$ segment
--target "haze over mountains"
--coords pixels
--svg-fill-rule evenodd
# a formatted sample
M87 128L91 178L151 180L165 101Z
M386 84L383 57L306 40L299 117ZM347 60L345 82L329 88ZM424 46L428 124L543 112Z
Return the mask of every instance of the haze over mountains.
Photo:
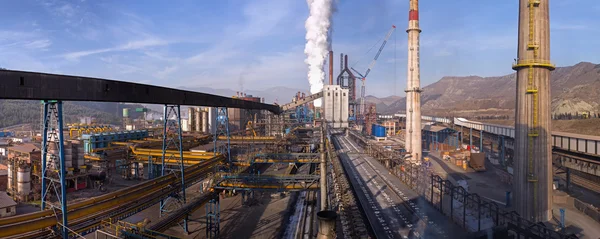
M442 78L438 81L423 88L422 99L422 106L425 114L488 114L514 114L516 87L516 73L503 76L491 77L470 76L460 77L449 76ZM558 67L551 73L552 101L552 113L571 113L587 111L600 111L600 65L587 62L581 62L573 66ZM394 96L381 98L367 96L366 101L377 105L377 111L384 113L394 113L406 111L406 98Z

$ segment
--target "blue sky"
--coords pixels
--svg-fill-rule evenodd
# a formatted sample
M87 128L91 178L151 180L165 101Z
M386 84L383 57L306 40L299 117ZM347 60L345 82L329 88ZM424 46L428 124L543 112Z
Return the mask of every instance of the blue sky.
M55 0L2 1L0 11L0 67L22 70L89 76L175 87L205 86L214 88L247 89L264 89L275 86L285 86L308 90L307 67L304 62L304 22L309 14L305 0L233 0L211 1L183 0L179 1ZM430 84L447 75L458 76L470 75L493 76L511 73L510 65L516 56L518 4L516 0L498 1L453 0L449 1L421 1L421 65L422 85ZM406 35L408 0L342 0L338 3L333 25L334 70L338 72L340 51L349 54L351 64L361 71L365 70L378 47L366 54L367 50L382 38L393 23L398 27L369 77L366 92L377 96L404 95L406 68ZM600 0L551 0L551 43L552 61L559 66L572 65L581 61L600 63Z

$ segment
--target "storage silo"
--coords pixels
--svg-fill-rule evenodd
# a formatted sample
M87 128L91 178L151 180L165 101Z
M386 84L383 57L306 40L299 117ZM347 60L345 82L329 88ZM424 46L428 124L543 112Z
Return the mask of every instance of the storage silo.
M200 108L196 108L195 111L195 132L197 132L201 131L202 113Z

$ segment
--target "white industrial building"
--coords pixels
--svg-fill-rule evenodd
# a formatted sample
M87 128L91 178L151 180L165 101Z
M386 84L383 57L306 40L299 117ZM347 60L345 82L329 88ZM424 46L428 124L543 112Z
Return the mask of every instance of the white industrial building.
M349 90L341 88L339 85L326 85L323 89L323 115L325 120L330 128L348 128L348 115L349 99Z

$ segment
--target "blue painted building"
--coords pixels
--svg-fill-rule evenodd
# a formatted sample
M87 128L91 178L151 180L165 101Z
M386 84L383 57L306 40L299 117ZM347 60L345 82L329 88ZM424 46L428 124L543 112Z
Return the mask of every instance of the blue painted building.
M439 151L442 150L447 150L451 148L458 148L460 145L458 136L459 132L447 127L434 125L423 125L422 130L422 135L424 144L423 149Z
M87 155L93 150L99 148L104 148L109 147L111 142L124 142L130 140L140 140L148 137L149 135L147 130L134 130L130 131L112 132L93 134L84 134L80 137L84 143L84 150Z

